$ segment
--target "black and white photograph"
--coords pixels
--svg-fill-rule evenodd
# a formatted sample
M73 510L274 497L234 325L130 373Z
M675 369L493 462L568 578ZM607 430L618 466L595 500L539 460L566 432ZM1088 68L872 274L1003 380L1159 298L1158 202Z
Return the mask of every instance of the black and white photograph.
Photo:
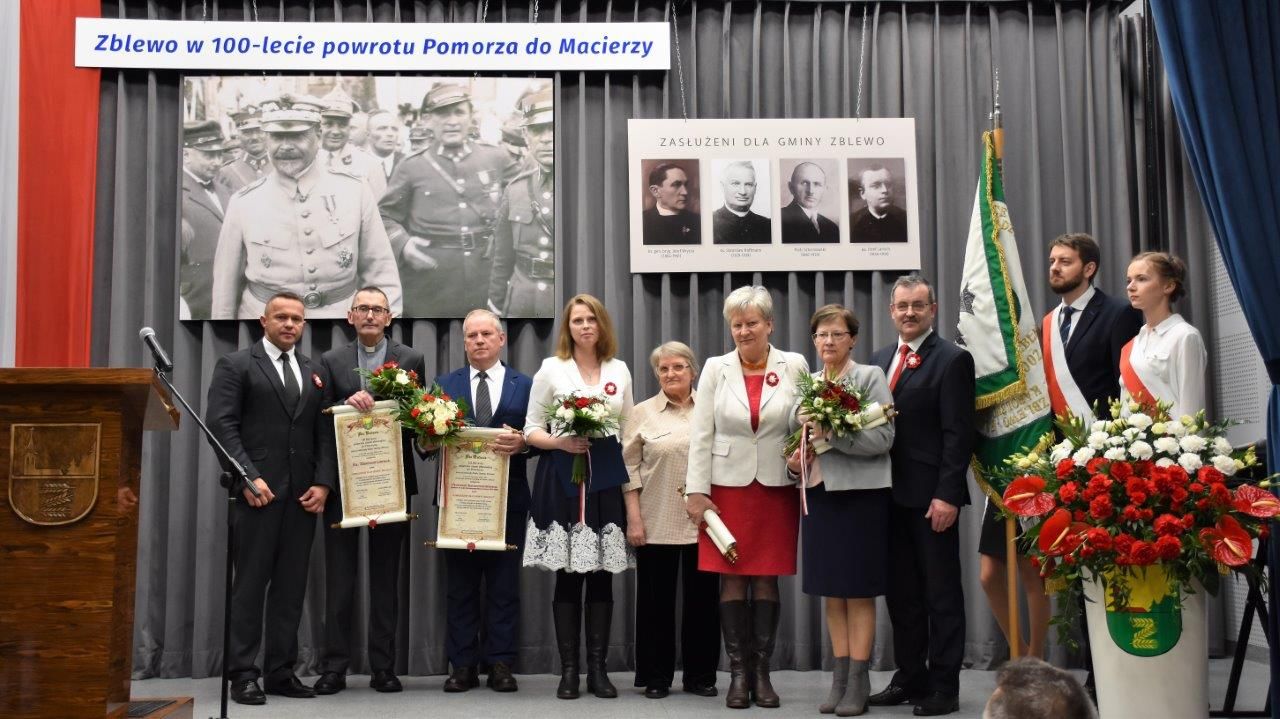
M907 211L902 205L906 196L904 161L900 158L857 158L848 160L849 230L850 242L876 244L906 243L908 239L908 224Z
M628 149L630 269L636 273L829 270L908 270L920 267L919 218L916 209L916 123L910 118L816 119L737 119L628 119ZM850 172L882 166L885 172L868 174L869 189L882 179L890 184L891 204L906 212L906 241L850 241L850 214L867 206L860 189L852 189ZM880 196L867 190L875 208L881 206Z
M640 164L643 178L643 244L648 245L697 245L701 243L700 188L700 165L696 159L646 159Z
M551 79L339 76L275 77L215 76L184 78L181 243L178 268L180 319L256 319L273 293L291 291L302 297L310 318L343 318L358 287L383 288L394 315L412 318L458 318L475 308L487 308L507 317L554 317L555 256L554 205L554 98Z
M712 188L708 188L716 208L712 214L712 229L713 245L770 244L772 239L770 177L768 159L740 160L711 160Z
M801 159L781 159L779 169L779 195L781 206L782 244L840 243L840 195L834 188L838 185L839 164L832 158L805 158Z

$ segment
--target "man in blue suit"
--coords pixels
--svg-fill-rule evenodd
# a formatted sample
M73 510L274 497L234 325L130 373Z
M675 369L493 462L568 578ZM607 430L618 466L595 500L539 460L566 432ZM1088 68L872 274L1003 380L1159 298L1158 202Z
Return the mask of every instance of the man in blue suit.
M877 351L871 361L885 371L899 416L892 450L892 502L890 518L890 575L886 601L893 629L894 654L898 669L887 688L869 698L869 705L882 707L912 702L914 716L940 716L958 711L959 677L965 642L965 618L957 521L962 506L969 503L966 477L975 442L975 365L971 354L932 331L937 309L935 290L922 276L914 274L901 277L892 286L890 312L899 335L896 342Z
M489 668L487 686L499 692L515 692L518 687L511 670L516 656L519 610L519 575L530 494L526 473L527 448L523 432L532 384L531 378L502 363L498 358L507 338L498 317L488 310L476 309L467 314L463 324L464 344L468 365L435 379L448 395L467 400L469 420L482 427L511 429L495 441L496 451L510 456L505 541L519 549L505 552L444 550L447 573L447 616L446 647L452 672L444 684L445 692L464 692L479 685L477 665L480 659L481 587L484 583L485 647L482 655Z

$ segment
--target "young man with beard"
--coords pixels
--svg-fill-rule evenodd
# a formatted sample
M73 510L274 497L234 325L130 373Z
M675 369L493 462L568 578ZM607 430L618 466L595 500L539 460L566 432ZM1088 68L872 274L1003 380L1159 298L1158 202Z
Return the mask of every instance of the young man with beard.
M372 285L384 288L393 311L401 308L400 281L392 250L369 188L361 177L339 168L325 167L318 161L321 101L287 95L263 106L262 122L273 167L273 172L243 188L231 198L214 257L212 319L235 319L259 315L267 299L283 289L299 294L312 316L328 318L343 316L358 287Z
M523 109L522 138L531 160L508 186L499 207L492 268L488 286L488 307L501 316L551 318L555 313L554 281L555 277L554 215L554 144L553 99L550 90L526 97Z
M316 516L324 510L334 470L328 465L334 457L332 423L321 421L322 391L330 381L325 368L295 350L305 324L305 308L300 296L285 292L267 299L260 321L266 333L263 340L218 360L208 390L206 421L213 434L242 467L261 495L256 497L240 484L231 488L236 501L230 506L235 577L232 587L229 654L226 661L231 699L242 704L264 704L266 699L257 679L264 677L266 693L295 698L313 698L314 691L301 683L295 673L298 649L297 633L302 613L312 542L316 529ZM265 629L264 664L256 664Z
M353 298L346 319L357 330L357 340L324 353L320 361L330 378L324 392L324 407L344 403L363 412L371 409L378 398L373 396L359 370L375 371L389 361L397 363L403 370L416 372L420 382L425 376L424 354L387 336L387 330L394 316L385 293L379 287L362 287ZM335 490L325 510L325 649L321 662L322 673L313 688L320 695L334 694L346 688L346 674L352 658L353 617L356 597L361 529L333 528L342 518L342 503L336 461L331 466L335 473L327 480ZM410 531L407 521L380 525L368 531L369 618L367 644L371 688L384 693L402 691L402 686L395 674L395 634L398 617L400 564ZM402 439L403 466L406 498L418 494L412 435L407 429Z
M182 217L184 225L180 272L180 293L185 305L183 319L206 319L210 317L211 307L213 260L230 192L215 180L221 168L226 147L221 128L216 121L185 124L183 134Z

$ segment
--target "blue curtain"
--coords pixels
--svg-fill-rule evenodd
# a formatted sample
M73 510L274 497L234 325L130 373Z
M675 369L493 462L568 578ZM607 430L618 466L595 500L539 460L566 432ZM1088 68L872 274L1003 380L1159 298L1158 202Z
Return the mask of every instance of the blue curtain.
M1271 381L1268 412L1268 466L1273 473L1280 465L1280 328L1274 307L1280 270L1280 40L1280 3L1264 0L1151 0L1152 14L1186 151L1231 281L1265 364ZM1280 719L1280 664L1277 653L1276 622L1271 622L1272 719ZM1270 607L1277 607L1276 577L1280 577L1280 541L1272 540L1269 561L1272 583Z

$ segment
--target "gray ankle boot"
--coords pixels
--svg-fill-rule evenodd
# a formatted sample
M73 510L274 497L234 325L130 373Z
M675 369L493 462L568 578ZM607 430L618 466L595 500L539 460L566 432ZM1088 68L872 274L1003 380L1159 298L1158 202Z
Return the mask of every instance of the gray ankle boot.
M857 716L865 713L870 690L869 675L869 660L850 660L849 665L847 687L835 710L836 715L840 717L848 717Z
M827 701L819 705L819 712L823 714L831 714L835 712L837 705L844 695L848 681L850 657L836 657L834 665L832 686Z

